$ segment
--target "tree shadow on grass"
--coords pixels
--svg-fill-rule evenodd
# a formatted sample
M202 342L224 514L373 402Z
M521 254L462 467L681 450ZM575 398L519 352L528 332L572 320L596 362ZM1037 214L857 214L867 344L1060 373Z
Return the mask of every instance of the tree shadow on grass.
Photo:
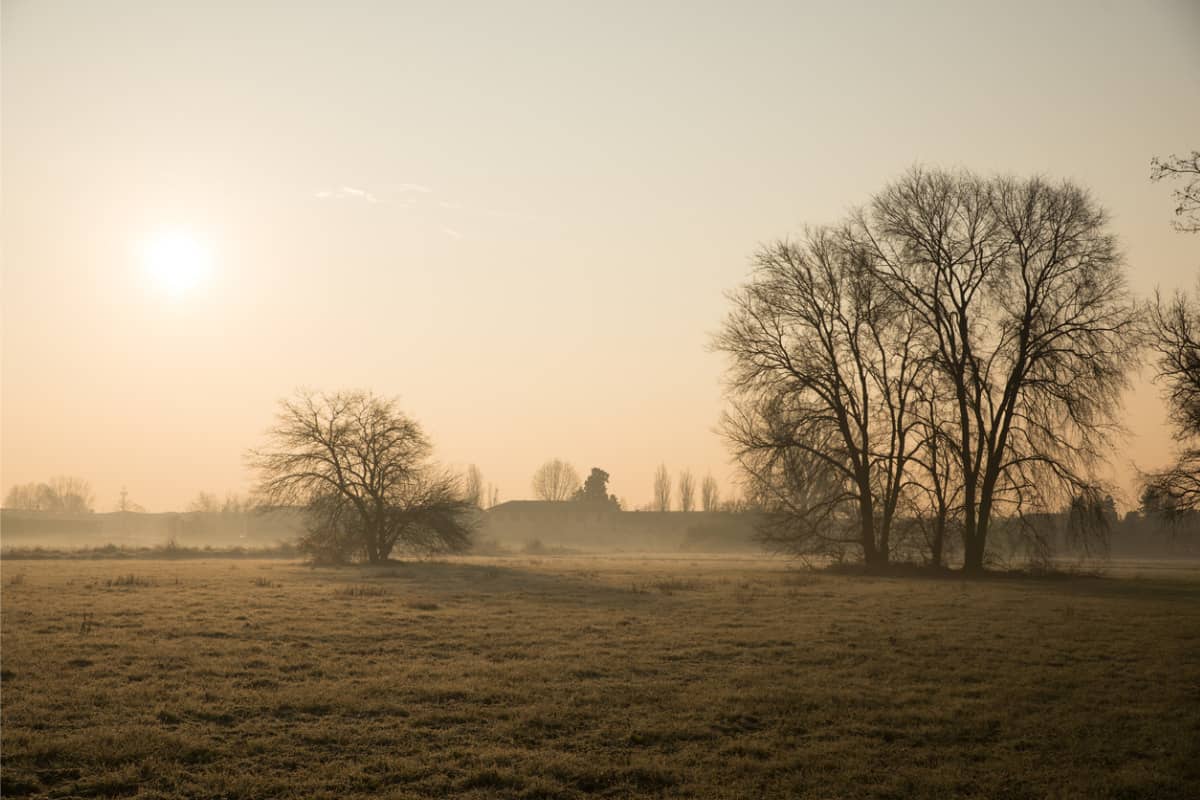
M338 584L386 586L400 582L405 588L419 588L441 595L468 594L492 594L533 596L542 601L621 607L630 607L644 604L646 596L624 587L602 583L579 575L529 570L514 566L435 560L391 560L382 563L339 566L314 566L310 568Z

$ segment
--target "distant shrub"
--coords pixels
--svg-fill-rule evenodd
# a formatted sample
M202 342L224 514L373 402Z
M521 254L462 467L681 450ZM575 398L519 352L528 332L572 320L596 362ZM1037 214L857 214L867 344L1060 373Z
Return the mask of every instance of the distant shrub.
M490 539L476 541L472 547L471 553L477 555L506 555L512 553L511 549L507 547L494 538Z
M407 604L407 607L411 609L425 611L431 611L439 609L439 604L431 602L415 601Z
M542 555L546 553L546 548L540 539L535 539L537 538L525 542L521 549L521 553L528 555Z
M104 584L108 587L150 587L155 585L154 580L148 577L129 574L112 579L107 580Z
M579 554L580 550L562 546L549 546L545 544L539 539L533 539L526 542L521 549L522 554L539 556L544 555L562 556Z
M385 596L391 593L385 587L369 585L352 585L335 588L334 592L335 596L350 598L373 597Z

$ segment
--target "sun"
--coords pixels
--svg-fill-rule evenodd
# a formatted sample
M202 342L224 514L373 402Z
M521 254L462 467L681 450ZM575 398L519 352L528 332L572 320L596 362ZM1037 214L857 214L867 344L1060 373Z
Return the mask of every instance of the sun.
M211 254L207 246L188 231L176 229L160 231L148 237L143 243L141 251L142 264L147 278L157 289L174 298L180 298L192 292L207 279L211 270Z

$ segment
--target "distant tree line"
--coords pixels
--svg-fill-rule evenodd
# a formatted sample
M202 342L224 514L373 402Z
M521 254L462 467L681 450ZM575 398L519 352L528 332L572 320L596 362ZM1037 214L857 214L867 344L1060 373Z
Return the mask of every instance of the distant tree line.
M93 512L94 496L89 483L84 479L71 476L56 476L45 482L36 482L13 486L5 496L4 507L9 509L48 512L71 513L89 513Z
M554 458L544 463L535 471L532 481L532 488L536 499L546 502L562 502L571 501L585 504L595 508L614 510L620 510L620 503L616 496L608 492L609 473L597 467L592 468L587 479L581 482L579 475L574 466L559 458Z

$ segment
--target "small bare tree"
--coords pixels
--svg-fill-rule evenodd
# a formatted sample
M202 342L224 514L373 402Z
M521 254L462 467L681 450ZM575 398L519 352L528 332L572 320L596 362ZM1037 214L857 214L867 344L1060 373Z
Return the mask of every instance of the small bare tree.
M196 513L214 513L220 510L221 506L215 494L207 491L200 491L189 505L188 511Z
M655 473L653 491L652 509L656 511L665 512L670 510L671 504L671 479L670 474L665 464L660 464Z
M532 481L532 487L536 498L545 501L556 502L565 501L571 499L581 486L579 474L572 465L560 459L556 458L544 463L534 474Z
M694 510L695 506L695 487L693 475L689 469L685 469L680 472L678 481L679 506L681 511L686 512L690 512Z
M711 474L707 474L703 480L701 486L701 507L703 511L712 512L719 510L720 504L720 493L718 483Z
M302 505L309 517L310 531L300 544L318 560L342 561L358 555L373 563L386 560L397 547L420 553L461 551L469 546L474 517L472 505L463 499L457 478L429 463L431 445L418 424L400 410L396 401L360 391L327 394L302 391L291 399L281 401L275 425L267 432L268 446L250 452L249 461L259 474L258 497L268 506Z
M466 501L472 505L477 507L482 508L485 502L484 495L483 479L481 471L477 465L472 464L467 467L464 482L464 489L463 494Z

